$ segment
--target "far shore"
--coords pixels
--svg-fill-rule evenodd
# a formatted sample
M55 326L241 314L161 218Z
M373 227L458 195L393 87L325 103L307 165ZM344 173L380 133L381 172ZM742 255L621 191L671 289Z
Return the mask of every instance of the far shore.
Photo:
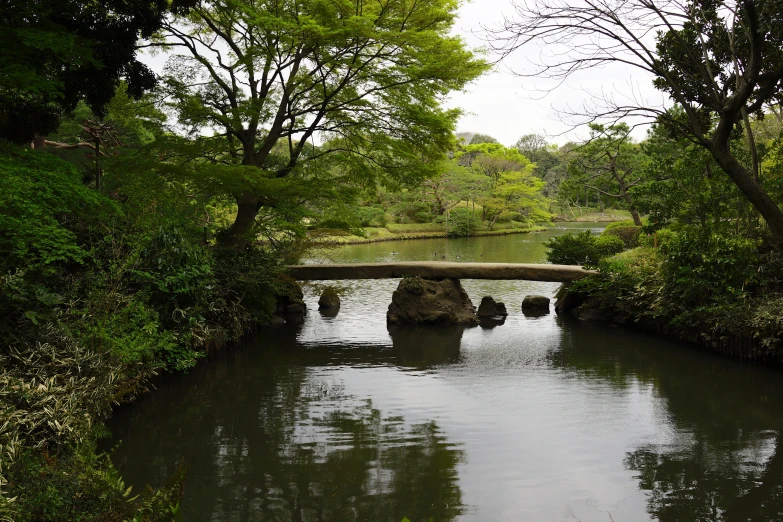
M554 220L556 222L582 222L605 223L629 220L632 219L630 212L623 210L608 209L603 211L594 211L587 212L560 213Z
M440 232L393 232L389 231L387 235L372 237L364 237L355 235L343 236L333 236L326 239L326 242L336 244L345 245L371 243L420 239L449 238L448 232L444 231ZM478 237L493 236L528 233L542 231L550 227L542 226L535 226L522 229L504 229L485 231L477 231L474 235L468 237Z
M347 245L407 240L424 239L449 238L448 231L444 224L432 223L417 223L413 224L389 224L384 227L364 227L365 235L338 235L326 237L322 241L329 244L338 245ZM630 212L619 210L607 210L603 212L596 211L576 213L572 216L560 214L553 219L553 226L565 222L596 223L608 223L631 219ZM546 230L549 226L514 226L516 227L491 230L482 230L469 237L480 237L530 233Z

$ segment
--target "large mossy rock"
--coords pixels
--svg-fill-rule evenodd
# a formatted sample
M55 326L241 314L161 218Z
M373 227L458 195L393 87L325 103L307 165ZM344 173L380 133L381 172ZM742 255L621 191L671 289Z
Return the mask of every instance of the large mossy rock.
M474 307L469 297L457 279L431 280L426 280L419 277L403 278L394 294L387 315L388 323L431 324L435 323L475 325L479 323Z

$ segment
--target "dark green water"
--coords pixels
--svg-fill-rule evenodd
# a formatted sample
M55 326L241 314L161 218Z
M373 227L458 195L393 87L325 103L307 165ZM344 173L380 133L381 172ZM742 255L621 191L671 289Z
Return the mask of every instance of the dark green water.
M311 310L304 323L263 332L257 339L199 366L187 375L162 380L157 391L117 411L109 426L122 442L113 459L137 490L148 482L160 485L182 457L189 467L184 504L185 521L399 521L406 515L410 520L543 521L762 521L783 519L783 373L696 350L625 329L563 320L552 314L537 318L524 316L518 308L525 293L554 294L557 284L525 282L463 282L475 303L486 293L505 301L511 314L503 325L494 328L418 327L387 329L384 314L397 281L354 281L337 317L321 317L311 296ZM448 260L541 262L545 256L541 240L564 231L556 228L545 233L460 240L426 240L345 247L332 258L342 261L423 260L446 254Z

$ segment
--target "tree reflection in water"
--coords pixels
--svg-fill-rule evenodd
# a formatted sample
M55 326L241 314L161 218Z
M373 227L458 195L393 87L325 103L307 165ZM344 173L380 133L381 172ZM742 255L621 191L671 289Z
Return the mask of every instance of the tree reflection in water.
M769 406L767 401L779 395L781 374L776 370L749 364L743 365L732 359L660 341L653 347L638 344L638 333L617 333L628 343L608 345L605 341L601 325L570 324L565 331L562 349L549 355L553 366L591 378L599 378L615 386L648 385L663 405L673 432L666 443L648 444L626 454L625 465L639 482L639 487L648 493L648 512L654 519L664 522L695 521L763 521L783 519L783 412Z
M148 482L161 484L181 455L189 467L183 505L185 521L227 520L236 521L276 520L315 521L351 520L400 521L404 516L414 520L454 520L463 510L456 468L464 459L463 451L447 440L436 422L407 423L403 417L385 416L369 402L347 395L335 373L323 372L311 366L322 357L329 366L340 366L342 354L351 360L358 355L354 350L331 349L321 354L295 346L295 335L277 332L276 349L258 353L238 352L197 368L188 376L162 383L159 390L117 416L111 425L116 437L125 440L113 458L136 490ZM458 356L459 336L455 333L457 352L445 345L424 359L403 351L373 349L373 364L398 364L402 359L410 366L426 366Z

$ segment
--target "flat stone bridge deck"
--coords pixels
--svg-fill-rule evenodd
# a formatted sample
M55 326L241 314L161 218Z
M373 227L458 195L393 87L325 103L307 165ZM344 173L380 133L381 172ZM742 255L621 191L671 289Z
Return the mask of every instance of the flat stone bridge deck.
M508 263L482 263L432 262L419 262L371 263L341 264L316 264L288 266L289 272L294 279L302 281L400 278L406 276L419 276L426 279L443 279L447 278L462 279L519 280L558 282L572 282L597 272L583 269L579 266L565 265Z

